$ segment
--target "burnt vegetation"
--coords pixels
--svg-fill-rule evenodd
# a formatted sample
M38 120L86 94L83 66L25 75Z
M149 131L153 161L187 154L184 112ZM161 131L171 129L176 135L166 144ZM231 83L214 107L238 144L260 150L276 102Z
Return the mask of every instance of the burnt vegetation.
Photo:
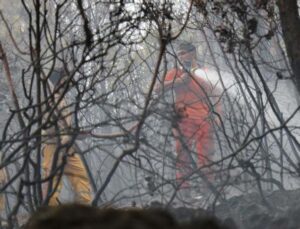
M277 191L293 199L293 194L299 187L299 142L300 42L299 3L295 0L251 0L129 1L122 0L108 1L76 0L23 0L13 5L5 0L0 2L0 20L2 27L0 34L0 99L0 118L1 220L11 228L21 227L31 214L41 207L48 206L60 183L64 184L58 202L63 203L76 199L75 185L67 183L71 176L66 169L73 153L79 156L88 177L92 199L90 204L96 207L126 207L131 206L143 208L157 202L167 208L185 207L194 209L203 208L223 219L232 218L242 228L251 228L247 222L239 219L238 212L230 210L236 196L245 195L239 202L254 194L263 216L269 217L273 213L287 217L281 212L289 212L291 202L287 205L275 204L270 195ZM212 99L208 98L215 122L213 126L216 150L208 164L200 167L193 164L193 171L184 178L192 184L187 196L182 191L182 183L178 182L175 174L177 157L172 129L175 118L171 92L159 93L154 89L163 82L167 70L179 64L176 50L181 41L191 42L196 48L198 65L207 70L207 81L220 91L219 101L222 105L222 112L218 112ZM49 135L44 132L53 129L51 137L57 140L51 168L45 173L43 166L45 156L43 152ZM58 86L53 89L48 80L59 69L65 77ZM195 149L188 149L188 153L194 161ZM71 116L71 125L60 123ZM207 180L207 173L214 178L214 183Z

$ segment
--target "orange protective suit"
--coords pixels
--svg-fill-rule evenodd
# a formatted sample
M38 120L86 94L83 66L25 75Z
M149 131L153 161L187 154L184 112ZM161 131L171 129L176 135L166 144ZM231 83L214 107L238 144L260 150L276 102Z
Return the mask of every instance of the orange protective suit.
M209 162L211 156L215 151L213 138L212 119L212 106L210 105L211 95L213 90L211 84L196 76L191 76L191 79L187 82L177 85L176 85L175 81L182 77L185 73L181 70L176 68L169 70L164 80L169 83L173 80L174 84L173 91L175 99L175 110L177 114L177 118L174 124L174 129L176 140L176 145L177 161L176 165L177 169L176 174L177 181L182 184L183 187L188 187L189 183L183 179L189 174L197 168L202 166ZM193 150L196 151L197 160L194 164L191 153ZM216 108L219 112L219 107Z

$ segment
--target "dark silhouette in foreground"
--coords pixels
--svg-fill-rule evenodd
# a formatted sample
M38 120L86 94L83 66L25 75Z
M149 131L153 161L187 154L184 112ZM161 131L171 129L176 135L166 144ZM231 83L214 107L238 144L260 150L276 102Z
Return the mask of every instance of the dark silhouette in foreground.
M94 229L98 228L113 229L191 229L232 229L221 225L216 218L209 217L198 218L190 222L181 223L170 214L167 210L159 209L139 209L135 208L125 209L112 209L114 208L101 209L89 206L77 204L70 204L54 207L45 207L40 209L35 213L31 217L25 226L25 229Z

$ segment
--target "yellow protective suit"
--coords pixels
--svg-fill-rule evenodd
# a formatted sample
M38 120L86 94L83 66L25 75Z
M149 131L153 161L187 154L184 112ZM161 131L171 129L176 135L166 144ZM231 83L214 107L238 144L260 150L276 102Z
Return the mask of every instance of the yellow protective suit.
M1 187L4 185L7 180L7 177L5 169L4 168L0 170L0 181ZM0 193L0 213L4 211L5 207L5 197L4 193Z
M50 112L49 107L44 111L45 113L43 119L45 124L52 123L46 127L42 132L43 136L43 161L42 166L45 178L50 178L54 173L56 174L53 179L49 179L44 186L43 189L44 199L47 194L48 187L50 180L52 180L52 189L56 189L54 193L50 198L49 205L58 205L59 201L58 199L62 186L62 180L58 179L61 171L63 171L62 175L67 176L75 193L75 201L87 204L89 204L92 200L90 183L87 172L74 144L70 146L71 140L70 132L72 132L71 128L72 114L69 110L65 100L60 98L61 94L57 93L54 96L54 101L47 99L46 103L52 107L54 107L54 112ZM58 170L56 173L52 171L53 158L57 152L58 158L55 164L55 167L62 165L62 159L66 158L65 165L62 170ZM69 145L69 147L65 146Z
M63 175L67 176L70 183L75 193L75 201L83 203L90 203L92 199L91 195L91 191L90 184L87 173L81 160L79 155L75 151L74 147L71 147L67 153L66 159L66 163L63 170ZM53 157L57 149L56 144L46 144L43 150L43 154L44 158L42 168L43 166L44 174L47 178L50 175L52 166ZM59 194L62 188L62 181L58 180L59 176L58 173L52 181L52 187L56 189L54 193L50 198L49 205L54 206L59 204ZM64 155L59 155L59 159L57 165L60 166L62 162L62 156ZM47 185L44 189L44 194L47 190Z

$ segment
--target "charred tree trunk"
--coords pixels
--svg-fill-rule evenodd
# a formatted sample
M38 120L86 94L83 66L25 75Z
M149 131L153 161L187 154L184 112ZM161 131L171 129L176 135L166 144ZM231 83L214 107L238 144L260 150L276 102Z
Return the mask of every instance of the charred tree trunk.
M277 5L279 9L281 23L283 35L287 51L288 56L293 73L298 93L300 93L300 36L300 21L298 9L297 0L277 0Z

